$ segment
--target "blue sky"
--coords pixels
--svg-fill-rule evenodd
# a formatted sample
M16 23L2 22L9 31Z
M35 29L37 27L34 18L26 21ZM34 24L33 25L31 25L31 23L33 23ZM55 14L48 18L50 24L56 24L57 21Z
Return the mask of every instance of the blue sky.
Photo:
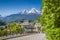
M0 15L5 16L17 13L25 9L28 10L33 9L31 8L35 8L39 10L40 10L40 9L42 5L42 0L0 0Z

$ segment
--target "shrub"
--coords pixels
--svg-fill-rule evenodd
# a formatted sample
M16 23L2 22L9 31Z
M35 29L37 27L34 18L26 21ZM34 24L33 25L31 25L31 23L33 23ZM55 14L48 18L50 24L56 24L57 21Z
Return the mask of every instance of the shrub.
M39 19L41 20L38 19L42 24L44 26L47 38L49 39L47 40L60 40L60 0L43 0L43 5L42 12L43 14L41 18Z

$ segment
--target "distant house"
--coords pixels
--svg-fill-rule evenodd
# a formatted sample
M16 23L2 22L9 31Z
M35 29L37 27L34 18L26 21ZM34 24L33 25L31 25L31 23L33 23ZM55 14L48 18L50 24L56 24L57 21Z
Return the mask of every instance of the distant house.
M40 23L36 22L34 26L36 29L35 31L39 32L43 32L45 29L44 28Z
M34 24L35 23L29 20L25 20L27 19L23 20L19 22L18 23L23 26L24 26L26 32L33 31L35 30Z
M39 31L41 28L41 24L36 22L34 26L36 29L35 31L38 31L38 28L40 28Z

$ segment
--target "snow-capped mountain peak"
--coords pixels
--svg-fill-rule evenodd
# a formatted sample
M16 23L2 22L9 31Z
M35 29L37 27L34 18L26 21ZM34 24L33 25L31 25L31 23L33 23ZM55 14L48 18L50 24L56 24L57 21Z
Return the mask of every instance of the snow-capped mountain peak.
M24 9L22 12L22 14L27 14L28 12L28 11Z
M28 12L31 13L39 13L39 11L34 8L33 8Z
M29 11L24 9L21 13L22 14L40 14L40 11L39 11L34 8L33 8Z

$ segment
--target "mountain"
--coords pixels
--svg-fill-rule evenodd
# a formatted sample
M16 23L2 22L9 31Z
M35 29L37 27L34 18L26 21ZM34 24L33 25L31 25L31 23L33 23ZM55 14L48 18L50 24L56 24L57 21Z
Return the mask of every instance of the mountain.
M0 14L0 20L4 19L3 18Z
M33 8L28 12L30 13L34 13L35 15L35 13L39 14L41 12L39 11L34 8Z
M1 19L1 14L0 17Z
M3 21L10 22L23 19L34 20L40 17L41 15L40 11L39 11L34 8L33 7L30 11L24 10L23 11L16 14L14 14L7 16L3 18Z
M25 9L20 13L23 14L28 14L28 10L25 10Z

